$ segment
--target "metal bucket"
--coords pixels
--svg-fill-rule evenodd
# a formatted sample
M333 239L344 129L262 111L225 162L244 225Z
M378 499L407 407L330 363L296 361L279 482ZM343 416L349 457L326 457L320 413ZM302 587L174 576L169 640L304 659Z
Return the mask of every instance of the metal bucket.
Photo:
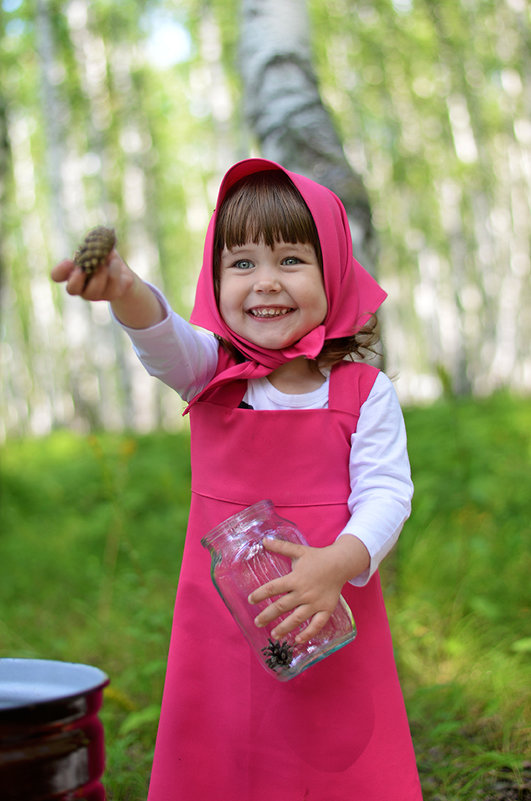
M103 727L97 715L102 704L103 689L110 681L100 669L88 665L46 660L0 658L0 798L4 801L105 801L105 791L100 781L104 767L104 746Z

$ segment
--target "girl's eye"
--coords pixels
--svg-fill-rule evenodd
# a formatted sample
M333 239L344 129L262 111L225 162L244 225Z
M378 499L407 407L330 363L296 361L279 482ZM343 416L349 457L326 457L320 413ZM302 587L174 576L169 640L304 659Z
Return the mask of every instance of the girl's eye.
M288 257L284 259L282 263L287 266L293 266L301 263L300 259L296 257Z
M254 265L251 261L247 260L237 260L232 266L237 269L246 270L251 269Z

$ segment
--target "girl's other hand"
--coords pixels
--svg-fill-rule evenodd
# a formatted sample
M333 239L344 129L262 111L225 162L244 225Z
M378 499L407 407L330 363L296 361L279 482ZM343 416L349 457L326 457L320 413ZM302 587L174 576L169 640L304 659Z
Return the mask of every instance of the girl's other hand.
M308 626L298 633L295 639L298 643L306 642L316 635L326 624L337 605L343 585L367 569L370 563L369 553L361 541L355 536L345 535L329 546L317 548L281 540L265 539L264 546L269 550L286 556L292 560L292 571L285 576L267 583L249 595L249 601L252 605L271 598L277 598L258 614L255 620L256 626L263 627L273 622L280 616L287 615L270 633L273 638L280 639L310 620Z
M124 297L131 288L136 276L121 258L114 248L109 255L106 262L93 273L88 281L85 273L70 259L66 259L57 264L51 271L52 280L58 283L66 282L66 291L71 295L78 295L86 300L95 301L114 301Z

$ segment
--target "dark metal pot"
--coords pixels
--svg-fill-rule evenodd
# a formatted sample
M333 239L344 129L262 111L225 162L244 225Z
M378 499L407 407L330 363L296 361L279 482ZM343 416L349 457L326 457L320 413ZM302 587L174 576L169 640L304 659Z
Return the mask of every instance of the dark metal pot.
M103 727L97 715L102 704L103 689L109 682L108 676L97 668L87 665L45 660L0 658L0 799L6 801L105 801L105 791L100 781L104 767L104 746Z

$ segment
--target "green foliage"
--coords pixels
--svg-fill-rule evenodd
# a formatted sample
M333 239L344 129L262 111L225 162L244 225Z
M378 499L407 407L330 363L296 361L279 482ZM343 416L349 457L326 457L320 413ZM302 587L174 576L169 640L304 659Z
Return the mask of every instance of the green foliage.
M108 436L79 437L60 431L46 439L12 442L2 458L2 506L0 528L0 561L5 579L0 583L0 653L98 664L111 676L102 717L106 731L109 767L105 783L112 799L145 798L145 784L150 768L159 709L173 603L179 571L189 503L188 437L154 435L150 437Z
M523 783L523 756L528 748L530 634L529 627L529 541L531 509L527 483L531 458L531 406L525 401L501 395L479 401L442 402L432 407L411 409L406 415L416 493L413 514L396 549L382 568L400 675L405 693L426 801L470 801L520 796L496 795L495 787ZM82 437L61 431L43 439L11 441L3 453L0 552L3 576L0 586L0 646L2 655L63 659L97 664L111 676L103 711L108 763L105 781L110 800L139 801L145 798L158 716L173 604L189 504L188 435L103 435Z

